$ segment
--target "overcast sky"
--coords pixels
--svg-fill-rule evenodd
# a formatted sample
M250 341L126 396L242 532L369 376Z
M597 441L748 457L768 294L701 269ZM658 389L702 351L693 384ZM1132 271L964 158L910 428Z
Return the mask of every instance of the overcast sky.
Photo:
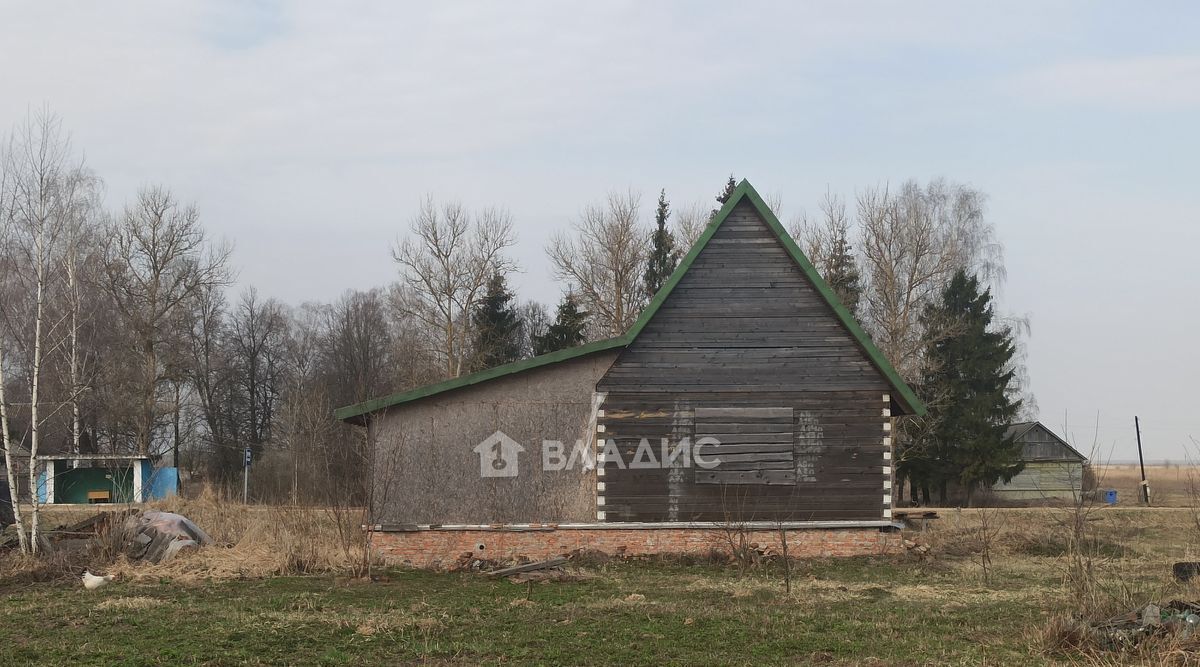
M1180 460L1197 428L1200 210L1200 10L1192 3L795 3L699 2L286 3L236 2L57 3L0 1L0 128L44 103L61 115L90 164L106 181L108 206L118 209L142 184L161 183L198 206L208 230L235 242L241 284L292 303L335 298L347 288L370 288L396 279L387 246L405 230L423 193L511 209L519 235L519 295L553 304L560 295L542 251L550 234L613 188L642 190L647 214L660 187L680 206L711 197L731 172L782 198L784 220L815 206L826 188L850 195L865 186L944 176L988 193L988 214L1006 247L1009 278L1000 295L1002 310L1031 318L1030 370L1042 420L1087 451L1095 440L1116 459L1134 459L1133 414L1140 414L1149 457Z

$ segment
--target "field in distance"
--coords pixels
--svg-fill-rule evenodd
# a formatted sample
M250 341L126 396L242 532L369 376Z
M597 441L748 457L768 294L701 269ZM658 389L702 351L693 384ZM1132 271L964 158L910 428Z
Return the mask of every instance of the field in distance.
M1151 505L1159 507L1185 507L1200 504L1192 501L1193 496L1200 498L1200 467L1184 463L1182 464L1158 464L1146 466L1146 476L1151 489ZM1096 466L1097 483L1098 489L1115 489L1118 493L1118 504L1123 506L1138 505L1140 496L1138 492L1141 476L1138 464L1101 464ZM1198 493L1192 493L1193 487Z

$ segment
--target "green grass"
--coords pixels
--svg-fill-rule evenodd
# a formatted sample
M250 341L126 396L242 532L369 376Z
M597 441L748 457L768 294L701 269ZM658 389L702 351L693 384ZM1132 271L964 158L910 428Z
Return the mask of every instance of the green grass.
M740 575L735 569L653 563L620 563L584 570L582 580L517 584L466 574L395 571L382 583L360 583L315 576L189 584L170 582L117 583L93 593L68 583L9 588L0 602L0 664L138 665L143 664L372 664L416 662L449 663L644 664L857 664L874 659L880 664L1031 664L1044 660L1031 645L1030 630L1057 606L1043 577L1022 572L1006 578L1002 591L967 581L961 568L930 569L878 558L802 562L794 566L792 596L786 595L777 565Z

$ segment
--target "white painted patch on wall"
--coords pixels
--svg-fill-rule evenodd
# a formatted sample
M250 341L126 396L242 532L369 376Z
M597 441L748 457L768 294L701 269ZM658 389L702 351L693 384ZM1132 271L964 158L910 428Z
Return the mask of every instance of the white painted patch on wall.
M670 460L670 465L667 472L668 493L667 498L667 516L669 521L678 521L681 498L685 495L687 488L687 472L682 457L675 457ZM680 442L682 438L694 435L695 423L695 411L686 404L677 401L673 403L672 424L672 435L676 443Z
M816 412L800 410L795 412L794 454L796 483L817 482L817 467L820 457L824 450L823 437L823 429Z

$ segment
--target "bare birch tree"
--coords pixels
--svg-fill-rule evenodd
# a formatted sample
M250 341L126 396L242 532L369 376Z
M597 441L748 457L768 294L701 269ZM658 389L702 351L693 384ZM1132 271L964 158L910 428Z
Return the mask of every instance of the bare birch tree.
M40 514L37 496L39 467L38 460L48 421L65 402L48 400L43 391L48 357L60 349L66 339L63 329L77 326L77 321L58 317L52 300L60 294L63 275L59 272L65 238L70 229L79 225L93 199L86 194L94 179L74 157L70 139L62 130L61 120L46 108L32 114L19 124L0 152L3 164L4 202L9 236L5 245L10 285L9 296L3 305L3 322L22 356L28 392L28 471L32 500L27 548L33 554L39 550Z
M1003 281L1003 251L995 236L994 228L983 217L984 195L977 190L938 179L923 188L914 181L905 182L896 193L880 188L868 189L859 195L857 205L861 236L860 246L864 265L863 318L878 345L905 378L917 378L920 368L921 333L920 316L926 304L937 298L957 270L962 269L981 278L987 285Z
M638 317L645 298L641 285L643 270L649 250L649 236L639 219L640 196L633 191L610 193L603 204L588 206L574 226L574 235L557 234L546 249L557 278L568 283L583 302L601 336L618 336L624 333Z
M444 360L446 377L457 377L461 372L469 354L470 327L468 317L491 277L497 273L506 274L516 269L515 264L503 254L515 241L511 216L505 209L489 208L470 214L461 203L451 202L438 206L432 197L427 197L412 224L409 237L395 244L392 257L400 267L402 279L409 288L399 306L408 314L417 318L436 334L435 350Z
M0 444L3 448L10 502L18 534L20 551L24 553L29 552L29 544L19 502L19 490L15 454L16 444L12 437L8 407L6 367L7 332L0 327ZM7 142L0 153L0 248L9 248L10 238L9 233L13 217L10 168L7 157ZM0 255L0 298L6 297L11 263Z
M82 193L91 195L91 200L82 200L80 214L70 220L65 234L63 255L60 262L64 278L63 288L67 322L67 339L64 352L66 386L71 411L70 420L71 453L80 454L82 435L82 401L89 385L88 379L93 372L94 352L86 347L86 341L80 340L85 327L93 325L95 309L99 306L88 296L85 281L94 278L98 257L94 250L97 244L95 232L99 226L100 205L98 179Z
M702 202L695 202L682 208L676 209L674 219L674 229L673 233L676 238L680 252L686 254L703 233L710 220L710 212L706 204Z
M160 414L160 390L169 378L162 360L163 346L174 343L180 332L183 315L181 309L187 300L207 288L226 285L232 280L228 264L232 249L228 244L210 245L200 223L197 209L191 205L180 205L169 191L160 187L148 187L140 191L134 204L127 206L108 231L104 249L106 284L123 323L135 338L141 369L138 389L139 411L136 420L136 447L140 455L149 455Z

